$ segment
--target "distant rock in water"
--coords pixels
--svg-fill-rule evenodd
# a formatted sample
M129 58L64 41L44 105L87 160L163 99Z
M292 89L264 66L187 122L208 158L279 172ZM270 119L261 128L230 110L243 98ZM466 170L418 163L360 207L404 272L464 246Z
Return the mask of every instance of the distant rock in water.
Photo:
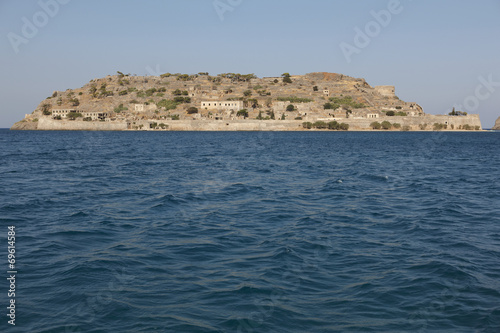
M500 130L500 116L496 121L494 127L491 129L496 130Z

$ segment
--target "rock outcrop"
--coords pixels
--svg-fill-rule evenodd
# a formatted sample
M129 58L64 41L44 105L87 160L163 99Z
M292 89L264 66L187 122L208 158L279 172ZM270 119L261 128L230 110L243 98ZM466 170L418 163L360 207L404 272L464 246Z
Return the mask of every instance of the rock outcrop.
M491 129L496 130L500 130L500 116L496 121L494 127Z

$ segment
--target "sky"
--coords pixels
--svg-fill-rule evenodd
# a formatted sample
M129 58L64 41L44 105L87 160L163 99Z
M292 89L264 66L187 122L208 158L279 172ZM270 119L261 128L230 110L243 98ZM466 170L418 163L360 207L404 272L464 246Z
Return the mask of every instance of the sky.
M0 128L8 128L21 119L54 91L78 88L90 81L119 71L139 75L158 75L164 73L189 73L208 72L212 75L229 72L255 74L260 77L281 75L286 72L296 76L312 72L332 72L365 79L371 85L395 85L397 97L405 101L419 103L427 114L446 114L453 108L480 115L484 128L491 128L500 113L500 0L245 0L22 0L0 0Z

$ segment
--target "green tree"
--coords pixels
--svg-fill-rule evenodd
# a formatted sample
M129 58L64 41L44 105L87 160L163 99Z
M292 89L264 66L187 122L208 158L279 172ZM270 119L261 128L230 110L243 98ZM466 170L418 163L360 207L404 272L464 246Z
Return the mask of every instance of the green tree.
M328 128L332 130L338 130L340 128L340 124L336 121L333 121L328 123Z
M238 110L237 115L238 117L242 117L240 116L244 117L245 120L249 115L248 114L248 113L247 109L243 109L239 111Z
M374 129L378 130L381 129L382 126L381 125L379 122L372 122L370 125L371 128Z
M291 104L286 107L286 111L291 112L295 110L295 106Z
M283 83L292 83L291 76L289 73L284 73L281 75L283 79Z
M246 97L250 97L252 95L252 91L251 90L248 90L244 91L244 96Z
M390 117L395 116L395 112L393 111L387 111L386 114L386 116L392 116Z
M381 127L386 130L391 129L389 128L393 128L392 127L391 123L387 121L383 121L381 124Z
M198 113L198 108L194 107L191 107L187 109L187 113L189 114L193 114Z
M318 129L324 129L328 128L328 124L323 121L317 121L313 124L313 128L314 127Z

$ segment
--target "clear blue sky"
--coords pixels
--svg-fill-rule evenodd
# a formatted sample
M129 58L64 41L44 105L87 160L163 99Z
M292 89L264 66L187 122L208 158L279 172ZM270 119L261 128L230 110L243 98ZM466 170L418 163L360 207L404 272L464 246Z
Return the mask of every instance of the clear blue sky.
M165 72L197 73L206 71L215 74L226 72L253 73L259 76L276 76L286 72L297 74L319 71L333 72L365 78L370 85L395 85L397 94L402 100L419 102L427 113L443 114L456 105L469 104L460 109L480 114L484 127L490 128L500 113L500 0L400 0L400 6L389 7L392 0L360 0L356 1L318 0L144 0L44 0L38 1L0 0L0 53L2 58L0 70L0 127L8 127L34 110L38 103L54 91L80 87L90 80L120 71L140 75ZM390 7L393 12L389 22L376 23L371 11L379 12ZM40 3L51 3L59 1L58 13L44 14ZM370 29L369 43L360 39L355 43L356 27L364 31ZM348 61L340 46L348 44L357 48ZM37 33L23 27L27 22L39 25ZM481 84L480 77L494 84ZM215 6L219 2L219 14Z

